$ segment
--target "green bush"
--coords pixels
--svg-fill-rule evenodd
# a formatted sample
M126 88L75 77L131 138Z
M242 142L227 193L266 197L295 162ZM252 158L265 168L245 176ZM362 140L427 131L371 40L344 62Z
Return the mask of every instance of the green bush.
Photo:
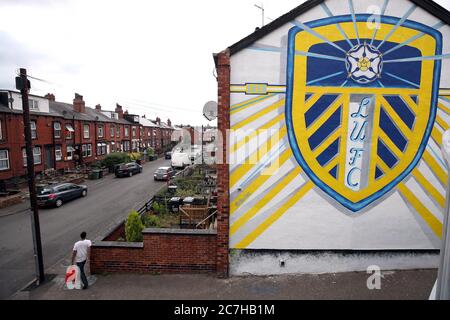
M132 152L134 153L130 153L129 156L132 161L135 161L141 159L141 153L137 152Z
M150 228L153 227L157 228L161 227L161 220L159 216L148 214L146 214L142 216L142 221L146 228Z
M158 215L163 215L167 213L167 212L166 208L164 204L159 204L158 202L154 202L152 206L153 211Z
M108 155L102 160L102 165L110 169L114 169L115 166L122 163L126 163L131 161L130 156L126 153L112 153Z
M126 238L127 242L142 242L143 240L142 231L144 228L144 226L139 215L137 211L132 211L129 215L126 222L125 229Z
M154 149L152 147L148 147L147 150L147 155L149 156L153 156L155 153Z

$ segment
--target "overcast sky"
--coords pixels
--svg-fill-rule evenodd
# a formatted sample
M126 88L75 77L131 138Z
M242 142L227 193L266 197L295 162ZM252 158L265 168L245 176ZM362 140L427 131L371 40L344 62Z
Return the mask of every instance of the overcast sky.
M261 23L261 13L254 5L262 0L180 0L162 1L68 0L0 0L0 89L14 89L14 79L18 68L25 67L32 76L43 79L48 82L32 81L32 93L42 95L51 92L55 94L58 101L71 102L75 92L82 94L88 105L93 106L100 103L105 110L113 110L117 101L131 113L144 114L151 118L159 116L165 121L169 118L176 124L207 124L200 111L208 100L217 100L217 84L213 74L214 65L211 53L220 51L254 31ZM303 0L263 0L267 23L301 4ZM450 0L439 0L440 4L450 10Z

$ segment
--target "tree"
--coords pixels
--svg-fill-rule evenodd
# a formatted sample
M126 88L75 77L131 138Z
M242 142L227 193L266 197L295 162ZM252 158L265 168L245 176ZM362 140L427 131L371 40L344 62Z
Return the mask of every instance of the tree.
M126 238L127 242L142 242L143 240L142 231L144 228L144 226L138 213L138 212L133 210L129 215L126 222L125 229Z

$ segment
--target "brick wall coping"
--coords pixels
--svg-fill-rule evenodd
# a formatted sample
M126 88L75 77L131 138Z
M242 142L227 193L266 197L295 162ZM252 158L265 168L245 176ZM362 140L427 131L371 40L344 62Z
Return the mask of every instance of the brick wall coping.
M167 234L188 235L217 235L217 231L215 230L193 229L174 229L154 228L147 228L142 231L143 234Z
M143 247L143 242L128 242L110 241L98 241L100 242L95 242L91 245L94 247L98 247L123 248L131 248L131 249L135 248L142 249Z

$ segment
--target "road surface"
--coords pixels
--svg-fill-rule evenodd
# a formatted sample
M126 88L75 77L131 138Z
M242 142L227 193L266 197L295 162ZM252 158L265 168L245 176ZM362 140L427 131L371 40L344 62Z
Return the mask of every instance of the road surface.
M116 178L112 175L108 175L103 179L85 182L89 190L87 198L81 198L65 204L60 208L40 209L40 220L44 261L45 268L51 267L70 254L74 242L78 240L81 232L86 231L89 239L94 239L102 234L120 218L125 218L131 209L136 209L158 191L166 183L153 181L153 172L160 166L168 165L171 160L159 160L145 164L143 173L129 178ZM0 299L6 299L34 279L35 275L35 266L34 262L30 212L27 203L6 209L0 210Z

